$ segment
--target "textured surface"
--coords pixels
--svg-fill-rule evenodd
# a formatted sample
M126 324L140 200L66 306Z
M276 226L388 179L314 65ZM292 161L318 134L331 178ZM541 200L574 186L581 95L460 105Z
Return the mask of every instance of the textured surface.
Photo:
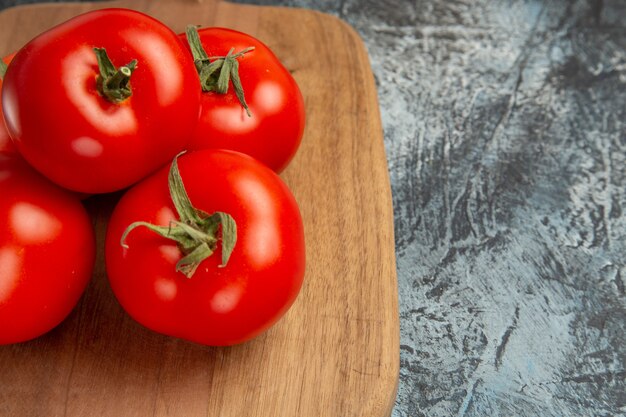
M617 2L552 2L549 6L531 2L443 2L408 6L396 16L365 9L355 15L356 22L368 15L371 23L359 27L367 38L379 83L395 207L401 319L401 380L396 416L486 416L593 416L626 415L626 299L625 294L626 208L626 54L625 12Z
M377 79L394 200L401 323L401 377L394 416L599 416L626 415L626 266L624 262L626 244L626 3L618 0L537 2L533 1L310 1L290 1L290 5L319 8L344 18L358 30L366 42Z
M366 41L377 80L394 198L401 323L401 376L394 417L441 416L626 416L626 212L626 5L622 0L574 1L453 1L295 0L259 2L314 8L337 15L355 27Z

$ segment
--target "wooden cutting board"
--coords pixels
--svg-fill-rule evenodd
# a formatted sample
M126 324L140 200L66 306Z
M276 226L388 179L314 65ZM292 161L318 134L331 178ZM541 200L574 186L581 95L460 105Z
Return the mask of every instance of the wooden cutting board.
M394 403L399 371L399 328L391 195L375 86L364 45L353 29L335 17L308 10L238 5L217 1L168 0L164 1L137 0L94 3L30 5L0 12L0 54L12 52L41 31L84 11L111 6L135 8L150 14L180 33L190 23L206 26L225 26L249 32L269 45L295 77L305 97L308 119L302 145L295 159L282 176L297 198L304 218L307 249L307 266L303 290L293 307L274 328L251 342L228 348L206 347L160 335L140 327L121 310L108 285L103 263L102 246L107 218L119 195L97 196L86 201L92 214L99 242L97 264L91 284L74 312L57 329L31 342L0 348L0 416L112 416L301 417L389 416Z

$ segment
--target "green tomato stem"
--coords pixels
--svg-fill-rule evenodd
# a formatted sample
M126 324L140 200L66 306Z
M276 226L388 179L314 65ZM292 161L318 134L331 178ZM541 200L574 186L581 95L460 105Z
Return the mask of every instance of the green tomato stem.
M202 44L196 27L191 25L186 28L186 37L189 44L200 79L201 85L203 92L216 92L220 94L226 94L229 89L229 85L232 81L236 96L249 117L253 116L245 99L245 95L239 74L239 64L238 59L247 53L254 51L255 47L249 47L235 54L233 47L226 56L209 57Z
M4 79L4 77L6 73L8 67L6 63L1 59L0 60L0 80Z
M219 238L219 229L221 225L222 255L221 266L226 266L234 249L237 239L237 227L235 221L228 213L216 212L210 215L205 212L194 207L189 199L179 171L176 157L171 165L168 180L171 199L177 211L179 219L166 226L160 226L142 221L134 222L127 227L122 236L120 243L124 248L128 248L126 241L128 235L135 229L139 227L146 227L151 231L163 237L177 242L179 248L185 256L177 262L176 271L183 273L186 277L191 278L201 263L215 252Z
M106 51L104 48L93 48L97 58L99 70L100 73L97 78L97 88L99 93L108 100L114 103L120 103L132 96L132 91L130 83L130 79L133 72L137 66L137 60L133 60L129 63L123 66L116 68L110 60Z

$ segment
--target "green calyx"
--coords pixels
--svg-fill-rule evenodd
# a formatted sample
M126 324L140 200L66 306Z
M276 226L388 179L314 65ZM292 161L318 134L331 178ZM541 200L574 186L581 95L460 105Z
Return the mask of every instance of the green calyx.
M0 80L3 79L6 73L8 67L6 63L1 59L0 60Z
M121 238L121 246L129 248L125 241L129 233L136 228L143 226L163 237L177 242L178 246L185 256L176 263L176 271L183 273L186 277L191 278L200 264L215 252L219 239L219 229L221 225L222 254L221 265L225 267L231 255L237 240L237 229L235 221L228 213L216 212L210 215L203 211L196 208L191 204L180 175L176 157L171 166L168 179L170 195L180 219L171 222L170 226L160 226L141 221L135 222L128 226Z
M236 96L249 117L251 117L251 112L246 102L244 93L239 74L239 65L238 58L249 52L253 51L254 47L247 48L235 54L232 47L226 56L209 57L201 43L196 26L191 25L186 28L186 37L191 49L197 71L199 75L202 89L205 92L216 92L220 94L226 94L229 89L229 84L232 82Z
M120 103L132 96L132 91L130 83L130 78L137 65L137 60L133 60L129 63L123 66L116 68L110 60L106 51L104 48L93 48L96 55L100 74L97 77L97 88L99 93L108 100L114 103Z

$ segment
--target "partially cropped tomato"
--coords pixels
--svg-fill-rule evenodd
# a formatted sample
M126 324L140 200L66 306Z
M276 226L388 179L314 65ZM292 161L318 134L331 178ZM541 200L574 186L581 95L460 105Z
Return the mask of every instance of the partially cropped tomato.
M5 124L2 109L0 105L0 153L13 153L17 152L11 140ZM4 66L0 62L0 92L2 88L2 80L4 77L4 72L5 66L9 64L12 59L14 54L10 55L2 59Z
M207 345L231 345L245 341L259 334L278 320L293 303L301 287L304 275L305 255L303 226L297 203L288 188L274 172L259 162L243 154L222 150L203 150L181 156L176 162L133 187L124 195L113 212L107 232L105 247L106 268L111 286L121 305L136 321L157 332Z
M24 46L15 56L4 78L2 102L8 129L17 148L27 161L51 180L68 189L89 193L109 192L127 187L163 165L184 148L197 120L200 96L198 79L191 56L185 46L171 30L157 20L138 12L124 9L104 9L80 15L41 34Z
M190 144L190 149L219 148L234 150L253 156L277 172L281 172L293 158L301 142L305 124L305 110L303 97L296 82L290 73L268 47L256 38L240 32L223 28L206 28L197 31L204 54L196 48L192 48L200 76L203 89L200 118ZM223 95L218 84L220 76L226 78L228 90ZM231 65L223 71L228 57L233 65L239 67L234 70ZM242 96L238 97L238 82L234 73L238 73ZM230 73L230 82L222 72ZM201 61L202 56L208 57L208 60ZM190 35L179 35L184 39ZM213 74L207 77L209 71Z
M38 337L58 325L71 311L77 303L91 276L95 255L95 240L91 221L80 201L71 193L56 186L29 167L21 158L0 153L0 344L18 343Z

